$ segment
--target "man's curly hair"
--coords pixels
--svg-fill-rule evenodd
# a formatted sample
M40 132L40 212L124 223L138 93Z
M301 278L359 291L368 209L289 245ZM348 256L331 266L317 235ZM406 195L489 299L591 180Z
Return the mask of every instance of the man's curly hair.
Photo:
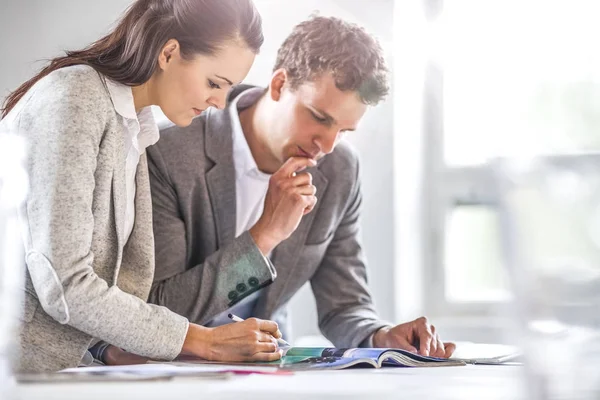
M330 72L334 77L337 88L343 91L351 90L357 92L364 103L370 105L374 105L380 102L389 93L388 70L383 55L383 51L378 41L361 27L334 17L326 17L313 15L311 18L298 24L279 49L274 71L282 68L287 71L289 82L292 88L296 88L302 83L311 81L323 73Z

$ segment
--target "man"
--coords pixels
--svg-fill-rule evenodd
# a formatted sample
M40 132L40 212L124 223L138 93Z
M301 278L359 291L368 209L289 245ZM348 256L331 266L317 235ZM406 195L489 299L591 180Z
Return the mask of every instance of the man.
M217 326L229 322L227 314L277 320L285 337L287 329L286 304L305 282L310 281L316 300L321 332L338 347L395 347L434 356L449 357L456 346L441 341L434 327L424 318L395 326L380 320L375 311L367 284L366 266L359 238L359 221L361 202L358 158L348 145L340 141L346 132L355 130L369 105L375 105L388 94L387 70L379 44L360 27L335 18L313 17L295 27L279 50L276 65L268 88L236 87L229 95L230 105L223 110L208 110L186 128L170 127L162 130L159 143L148 150L151 181L156 249L156 271L149 301L165 306L199 324Z

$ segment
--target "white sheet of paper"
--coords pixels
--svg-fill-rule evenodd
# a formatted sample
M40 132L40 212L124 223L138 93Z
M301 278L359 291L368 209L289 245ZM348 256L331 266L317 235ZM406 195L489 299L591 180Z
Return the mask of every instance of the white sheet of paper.
M451 358L454 359L492 359L505 356L513 355L517 355L521 353L518 347L510 345L498 344L486 344L467 342L456 342L457 347Z
M160 363L152 362L154 363L120 366L99 366L75 368L71 368L60 371L60 373L73 374L121 374L148 375L170 375L174 376L185 375L189 375L197 373L208 372L216 373L223 372L239 371L271 373L277 371L277 367L249 366L240 366L196 364L180 362L172 362Z

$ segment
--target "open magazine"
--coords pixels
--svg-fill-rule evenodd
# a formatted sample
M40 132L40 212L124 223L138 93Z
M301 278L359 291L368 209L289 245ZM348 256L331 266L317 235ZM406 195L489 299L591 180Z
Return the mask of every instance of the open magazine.
M337 369L343 369L353 367L370 367L374 368L389 367L427 367L460 366L467 365L462 361L423 356L399 349L381 348L355 348L345 349L314 347L291 347L284 350L284 355L280 360L272 362L256 362L243 364L278 366L280 368L292 370ZM176 360L183 363L206 363L207 361L192 357L182 356Z

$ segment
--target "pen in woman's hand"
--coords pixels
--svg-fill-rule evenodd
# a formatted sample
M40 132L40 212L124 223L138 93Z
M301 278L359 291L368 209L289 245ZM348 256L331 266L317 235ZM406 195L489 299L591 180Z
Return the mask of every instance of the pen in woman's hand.
M281 338L278 338L277 340L279 347L292 347L288 342ZM228 315L228 319L229 318L235 322L242 322L245 320L233 314L229 313Z

